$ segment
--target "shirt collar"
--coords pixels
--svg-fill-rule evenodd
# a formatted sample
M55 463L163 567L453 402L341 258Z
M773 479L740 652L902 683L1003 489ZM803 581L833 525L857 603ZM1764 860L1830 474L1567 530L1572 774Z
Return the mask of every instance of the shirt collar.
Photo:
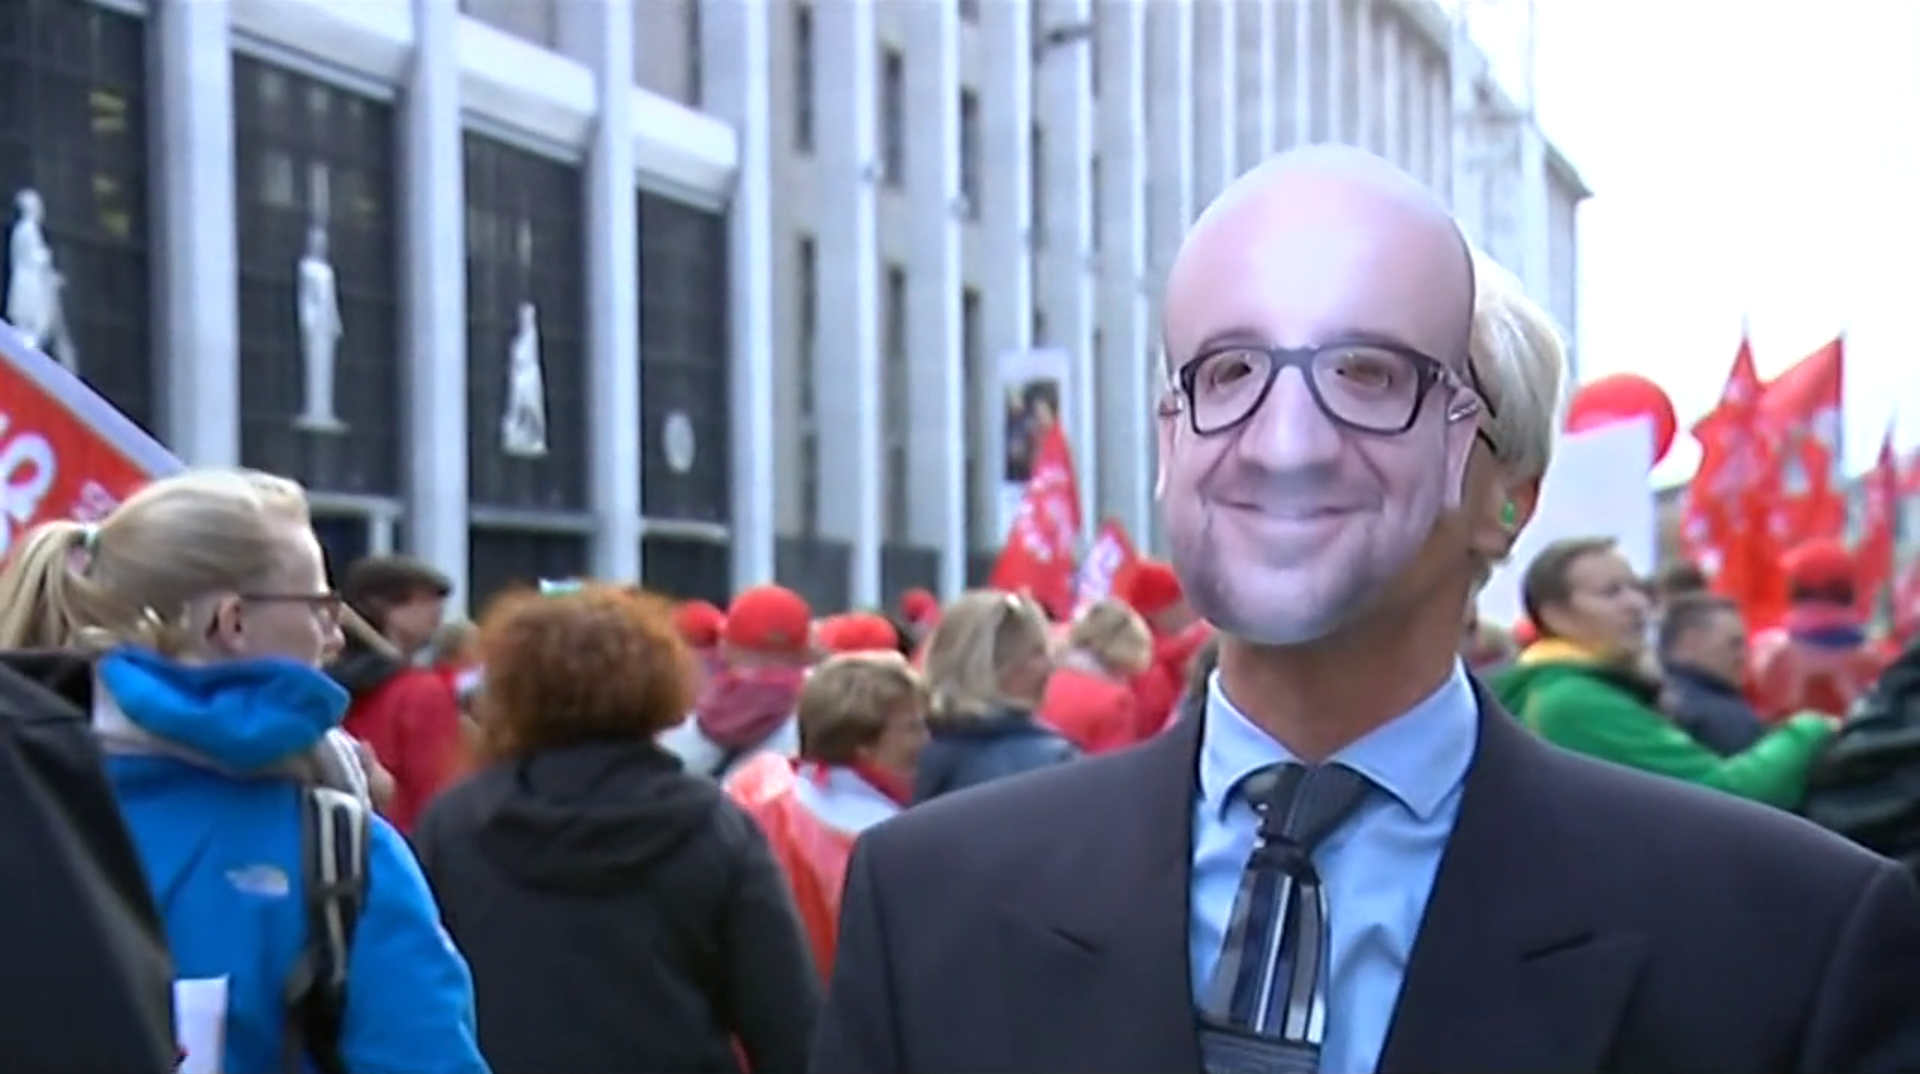
M1457 660L1445 683L1403 715L1384 724L1336 753L1330 760L1348 765L1391 795L1420 820L1429 820L1464 777L1477 744L1479 705L1463 666ZM1198 789L1212 816L1222 816L1238 783L1256 771L1275 763L1297 762L1299 758L1244 716L1225 694L1217 669L1210 677L1199 758Z

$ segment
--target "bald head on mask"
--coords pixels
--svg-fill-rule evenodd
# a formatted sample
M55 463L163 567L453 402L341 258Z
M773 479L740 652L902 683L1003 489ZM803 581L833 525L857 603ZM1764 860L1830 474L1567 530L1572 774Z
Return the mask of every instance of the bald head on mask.
M1470 250L1445 207L1419 183L1379 158L1351 148L1322 146L1283 153L1234 182L1202 215L1187 235L1169 275L1163 316L1169 384L1159 419L1160 470L1157 486L1183 587L1194 607L1230 635L1263 645L1298 645L1324 638L1384 603L1410 599L1467 562L1465 533L1449 533L1483 403L1467 363L1474 295Z

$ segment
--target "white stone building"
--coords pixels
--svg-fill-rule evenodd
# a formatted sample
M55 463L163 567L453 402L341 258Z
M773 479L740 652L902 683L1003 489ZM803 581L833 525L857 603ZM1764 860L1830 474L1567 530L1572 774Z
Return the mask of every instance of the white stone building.
M1431 0L285 0L13 0L0 20L0 66L26 106L0 110L0 190L40 192L83 374L192 463L248 463L299 475L313 487L334 556L401 548L440 563L481 597L511 580L586 571L710 597L775 576L827 605L880 602L910 584L954 591L997 539L984 381L999 354L1039 345L1064 348L1088 397L1066 415L1090 518L1112 516L1149 540L1155 283L1185 224L1230 177L1271 151L1306 140L1348 140L1383 152L1454 197L1472 227L1572 324L1579 178L1523 118L1503 117L1476 51L1460 48ZM338 342L315 350L297 297L316 230L337 290ZM329 354L338 428L311 420L307 364ZM537 397L543 442L503 435Z

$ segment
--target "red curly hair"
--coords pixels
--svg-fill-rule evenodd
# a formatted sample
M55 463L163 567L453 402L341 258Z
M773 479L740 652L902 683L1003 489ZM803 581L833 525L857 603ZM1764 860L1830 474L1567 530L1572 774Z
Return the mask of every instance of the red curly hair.
M495 602L481 624L478 645L486 680L479 698L482 758L492 760L515 758L593 740L649 738L684 719L694 700L693 656L677 632L670 601L625 587L590 584L565 594L510 593Z

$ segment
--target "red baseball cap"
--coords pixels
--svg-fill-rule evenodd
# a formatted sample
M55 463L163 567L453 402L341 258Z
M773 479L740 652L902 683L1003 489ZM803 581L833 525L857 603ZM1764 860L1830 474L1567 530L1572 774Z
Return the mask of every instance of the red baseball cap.
M898 631L885 617L871 612L853 612L824 619L818 626L818 638L821 647L831 653L838 654L881 651L897 653L899 645Z
M794 591L782 586L769 584L750 588L737 595L727 610L722 635L726 643L737 648L760 652L790 654L803 652L810 647L813 616L807 601Z
M705 600L687 600L674 607L673 618L676 629L686 643L695 648L711 648L718 644L725 627L726 615L719 607Z

